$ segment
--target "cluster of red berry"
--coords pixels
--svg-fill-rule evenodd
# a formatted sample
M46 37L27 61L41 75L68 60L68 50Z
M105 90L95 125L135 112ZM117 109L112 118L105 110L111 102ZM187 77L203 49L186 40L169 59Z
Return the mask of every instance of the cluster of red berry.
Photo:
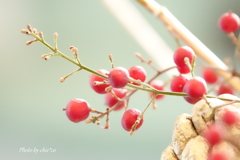
M182 92L188 95L183 97L188 103L194 104L203 98L207 93L207 84L213 84L217 82L219 78L216 72L213 68L204 68L202 75L203 78L194 76L194 69L196 56L194 52L190 47L186 46L182 46L175 50L173 58L180 75L173 78L170 85L171 91L176 92ZM93 73L90 77L89 83L92 89L97 93L101 94L105 94L105 104L110 108L114 106L114 110L119 110L126 106L125 102L120 100L127 96L127 90L123 88L129 83L134 84L132 85L142 86L142 82L144 82L146 78L146 72L144 68L140 66L133 66L128 70L122 67L118 67L114 68L109 72L103 69L98 70L97 72L107 77L108 78L104 78L94 74ZM72 99L68 104L66 108L66 113L69 119L74 122L79 122L85 120L89 115L91 111L89 104L85 100L79 99ZM224 32L228 33L235 32L239 27L239 17L232 12L228 12L221 17L219 21L220 26ZM122 126L126 131L130 131L135 123L138 119L141 113L138 109L129 109L124 112L121 120ZM217 93L218 95L226 93L233 94L233 89L226 83L221 83ZM150 86L157 90L162 91L164 90L164 86L161 80L155 80L150 82ZM160 99L164 97L164 94L156 94L150 91L150 96L156 99ZM140 117L139 121L135 129L138 129L142 125L143 121L143 117ZM189 74L191 72L192 74L192 78L188 79L181 74ZM117 102L119 104L116 106Z
M101 94L105 94L105 104L110 108L114 106L113 110L121 110L125 105L123 101L116 106L115 105L122 99L127 95L127 90L123 88L129 83L140 86L140 84L135 82L135 79L144 82L146 78L146 72L144 68L140 66L133 66L128 70L122 67L117 67L112 69L110 73L106 70L102 69L98 70L97 72L104 75L108 77L108 79L103 78L94 74L90 75L89 83L91 87L96 93ZM66 113L69 119L74 122L79 122L85 120L89 115L91 110L88 103L81 99L72 99L68 104L66 108ZM130 131L133 125L141 113L138 109L129 109L123 114L122 121L122 126L125 130ZM141 118L140 123L136 127L137 130L143 122L143 118Z
M156 76L146 82L146 72L144 68L140 66L133 66L128 70L122 67L114 67L112 63L112 69L109 73L106 69L102 69L95 71L85 66L79 61L76 47L70 47L74 55L74 59L69 58L58 50L57 45L57 40L58 34L54 33L54 40L55 48L46 43L42 32L37 32L37 30L29 25L27 25L28 30L22 30L21 32L28 35L32 35L35 39L26 43L28 46L34 42L41 42L53 51L53 53L43 55L42 58L46 60L53 56L60 56L80 67L79 69L60 79L61 82L74 73L83 69L92 73L90 76L89 83L92 89L99 94L105 94L105 103L108 107L106 112L100 112L91 108L88 102L82 99L71 99L64 109L69 120L76 123L86 120L87 124L91 122L99 124L99 119L106 115L107 117L104 129L109 129L108 120L108 114L113 110L117 111L125 108L125 112L123 114L121 122L122 126L126 131L130 131L130 134L140 128L144 120L143 114L152 102L157 99L162 99L166 95L178 95L183 96L185 100L191 104L194 104L203 98L207 101L206 97L208 92L207 84L216 84L219 78L214 68L203 68L202 77L195 76L194 71L196 56L193 50L187 46L183 46L176 49L174 53L173 58L180 75L174 77L171 81L170 88L172 92L168 92L164 91L164 84L161 80L156 80ZM231 12L227 12L220 17L219 24L220 28L231 37L233 41L239 49L240 41L234 36L233 32L236 32L240 26L240 18L235 14ZM142 112L135 108L127 109L127 100L138 89L144 90L149 92L151 98L152 98L145 110ZM204 136L212 147L224 139L223 138L220 124L216 123L212 123L204 133ZM238 122L238 118L234 111L228 110L222 116L222 120L225 124L230 126L234 125ZM219 83L218 87L217 96L225 93L234 94L233 89L225 82L223 83ZM210 160L218 160L216 159L227 160L226 156L222 153L214 153L209 156ZM99 114L101 115L87 120L91 112ZM192 78L188 79L182 74L187 74L191 72ZM134 89L130 89L125 86L131 86ZM163 72L158 71L158 75ZM235 72L232 72L234 77Z

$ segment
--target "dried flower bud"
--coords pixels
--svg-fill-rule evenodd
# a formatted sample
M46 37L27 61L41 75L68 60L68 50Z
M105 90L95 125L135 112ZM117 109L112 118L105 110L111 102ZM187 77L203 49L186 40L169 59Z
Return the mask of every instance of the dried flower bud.
M27 27L30 32L32 32L32 28L30 24L28 24Z
M33 28L32 31L33 33L37 33L37 29L35 28Z
M141 62L144 62L144 60L142 56L138 53L135 53L135 56L141 60Z
M44 58L48 55L44 54L40 57L43 59L46 59Z
M26 45L28 45L32 44L33 41L28 41L27 40Z
M58 80L61 82L61 83L65 81L65 78L63 77Z
M39 37L42 39L44 39L43 32L39 32Z
M55 32L53 35L54 39L57 39L58 37L58 33Z
M84 122L87 123L91 123L92 121L92 119L88 119Z
M48 60L49 60L51 56L47 56L43 59Z
M78 49L74 47L73 46L72 51L75 55L76 54L78 53Z
M21 33L25 34L30 35L30 32L27 30L23 29L22 28Z

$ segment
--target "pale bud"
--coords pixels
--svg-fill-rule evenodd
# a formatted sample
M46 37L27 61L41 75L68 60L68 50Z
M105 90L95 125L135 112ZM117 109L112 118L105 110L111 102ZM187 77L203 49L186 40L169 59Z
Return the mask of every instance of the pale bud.
M65 81L65 78L63 77L61 78L60 79L59 81L61 82L61 83Z
M58 37L58 33L55 32L53 35L54 39L57 39Z
M39 36L42 40L44 38L43 33L44 32L39 32Z

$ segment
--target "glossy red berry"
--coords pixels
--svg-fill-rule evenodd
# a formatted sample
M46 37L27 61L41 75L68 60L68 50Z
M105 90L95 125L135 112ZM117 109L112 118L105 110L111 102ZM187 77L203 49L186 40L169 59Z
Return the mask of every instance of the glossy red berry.
M176 92L182 92L183 88L188 80L183 76L177 76L172 79L170 87L171 91Z
M187 74L190 73L190 68L189 70L188 66L181 67L177 66L177 71L178 69L179 73L183 74Z
M91 108L90 107L90 106L87 101L86 101L82 99L76 99L78 98L70 100L66 107L65 112L66 110L66 114L70 121L71 120L73 122L77 123L86 119L87 119L90 113Z
M238 116L236 112L235 114L235 112L230 110L226 110L224 113L222 118L223 122L224 122L229 125L233 125L237 123L238 121Z
M121 88L125 86L126 86L129 81L129 75L128 70L124 69L126 68L121 67L117 67L113 69L112 70L109 74L108 79L111 86L115 88Z
M186 67L187 65L185 63L184 59L186 56L189 60L191 65L194 55L195 57L195 55L194 51L189 47L187 46L183 46L179 48L174 52L173 58L175 63L178 67Z
M136 80L142 80L140 81L144 82L146 78L146 72L144 68L140 66L133 66L128 70L130 77L131 77ZM140 84L134 83L132 84L138 85Z
M206 140L208 141L211 146L212 146L218 143L222 140L223 136L221 128L218 124L214 123L209 126L208 127L205 131L203 135Z
M151 82L150 85L154 88L158 90L163 91L164 90L163 83L163 82L159 80L155 80ZM165 96L160 94L158 95L157 95L155 99L161 99ZM154 93L150 92L150 95L151 97L154 96Z
M135 122L140 114L142 114L140 113L142 112L137 109L127 109L129 110L125 111L122 117L121 122L122 126L126 131L130 131L132 128L132 127L135 123ZM142 119L141 119L139 124L136 126L136 130L140 128L142 125L144 120L143 116Z
M90 76L89 83L91 87L95 92L100 94L104 94L106 93L105 88L109 87L110 85L110 84L94 85L95 80L96 81L100 82L107 81L107 79L105 79L94 74L93 74ZM97 71L98 73L108 76L109 72L107 70L101 69Z
M111 108L112 107L117 103L118 103L118 100L114 97L113 97L111 93L108 92L105 96L105 104L109 107ZM127 90L121 89L117 89L113 88L112 90L115 94L117 97L121 99L125 97L127 92L125 91ZM123 102L117 106L114 110L119 110L123 108L124 107L124 103Z
M207 83L212 84L216 83L218 79L218 76L214 70L210 68L204 68L202 74L202 76Z
M222 83L224 84L221 84L218 90L217 95L226 94L230 94L234 95L234 91L232 87L227 83Z
M223 32L227 33L234 32L238 30L240 26L240 19L237 14L230 12L228 12L224 14L220 17L219 21L219 25Z
M187 96L189 97L183 97L188 103L193 104L194 104L201 100L203 98L194 98ZM186 93L185 89L187 89L183 87L183 88L182 92Z
M194 104L201 100L201 98L194 98L188 97L184 97L184 98L188 103L193 104Z
M207 87L206 83L204 79L200 77L195 77L187 81L185 85L183 91L184 89L185 94L186 92L188 96L195 99L196 98L204 97L202 96L207 93Z

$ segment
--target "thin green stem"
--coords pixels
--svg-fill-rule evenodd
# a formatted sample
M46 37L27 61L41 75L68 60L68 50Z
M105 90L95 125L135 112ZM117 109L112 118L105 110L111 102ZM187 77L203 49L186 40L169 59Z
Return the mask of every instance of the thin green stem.
M140 118L142 118L144 114L154 100L156 98L157 94L155 94L150 101L146 107L142 112L140 116Z
M154 100L156 98L157 94L155 94L152 98L148 104L142 112L138 117L131 129L130 131L130 135L132 135L136 130L137 125L138 125L143 117L144 114Z
M34 33L32 33L32 36L36 38L36 39L47 47L55 53L65 59L69 61L78 66L84 70L88 71L89 72L99 76L103 78L107 79L108 77L99 73L94 70L87 67L80 63L80 64L64 54L58 50L56 50L50 45L46 42L44 41ZM127 86L129 86L129 87L145 91L152 92L156 94L170 95L175 96L188 96L185 93L171 92L157 90L153 88L143 88L139 86L138 86L128 83ZM160 72L162 73L171 69L175 67L171 67L167 69Z

